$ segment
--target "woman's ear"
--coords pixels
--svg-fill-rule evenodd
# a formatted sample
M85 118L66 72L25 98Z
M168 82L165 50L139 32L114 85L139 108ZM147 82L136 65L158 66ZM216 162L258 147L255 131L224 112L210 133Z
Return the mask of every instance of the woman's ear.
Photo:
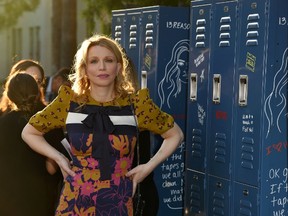
M118 75L121 71L122 70L122 66L121 63L117 63L117 74L115 75L119 76Z

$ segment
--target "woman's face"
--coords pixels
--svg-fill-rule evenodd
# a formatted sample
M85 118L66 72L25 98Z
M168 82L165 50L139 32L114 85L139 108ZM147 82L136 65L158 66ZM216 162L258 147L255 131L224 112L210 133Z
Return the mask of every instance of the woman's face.
M117 62L116 58L113 52L112 52L108 49L102 46L97 45L89 48L87 58L86 72L91 85L93 88L93 86L98 87L109 87L114 88L114 85L115 79L121 68L121 64Z
M34 78L39 86L41 86L41 85L43 82L43 78L39 69L37 66L30 66L32 67L28 67L25 71L25 72L33 77L34 77Z

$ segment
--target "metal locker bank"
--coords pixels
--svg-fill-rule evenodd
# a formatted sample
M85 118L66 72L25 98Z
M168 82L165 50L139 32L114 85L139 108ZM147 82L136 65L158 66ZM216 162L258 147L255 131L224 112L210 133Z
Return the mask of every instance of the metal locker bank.
M185 202L185 215L272 216L288 216L287 196L288 192L287 139L287 106L288 14L288 2L284 0L199 0L191 2L191 19L188 96L187 103L186 158L184 204Z
M190 13L189 8L158 6L152 6L150 7L137 8L118 10L112 11L112 35L125 49L128 55L133 61L138 72L138 76L141 88L147 87L154 102L163 110L173 115L177 123L185 133L186 123L186 105L188 77L189 39L190 24L189 17ZM184 156L185 145L184 141L171 157L165 161L158 167L154 170L154 180L156 184L159 196L159 205L158 216L169 215L177 216L183 215L184 204L184 165L185 161ZM151 134L151 155L159 148L162 138Z

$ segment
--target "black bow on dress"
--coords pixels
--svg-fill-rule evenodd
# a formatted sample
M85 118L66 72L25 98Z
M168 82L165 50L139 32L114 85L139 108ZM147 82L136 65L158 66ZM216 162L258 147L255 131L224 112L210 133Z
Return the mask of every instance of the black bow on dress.
M92 154L92 157L98 160L99 160L99 166L101 175L100 176L100 180L110 180L111 178L111 171L110 164L112 149L109 139L109 134L112 134L115 128L109 117L107 110L105 107L100 107L100 109L95 112L89 114L82 122L85 126L93 130Z

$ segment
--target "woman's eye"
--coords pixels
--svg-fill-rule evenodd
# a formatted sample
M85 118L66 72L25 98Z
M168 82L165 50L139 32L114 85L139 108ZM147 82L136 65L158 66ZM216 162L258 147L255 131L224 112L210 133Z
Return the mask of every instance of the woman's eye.
M89 62L93 64L99 62L95 59L94 59Z
M112 63L113 61L113 59L106 59L105 61L109 63Z

